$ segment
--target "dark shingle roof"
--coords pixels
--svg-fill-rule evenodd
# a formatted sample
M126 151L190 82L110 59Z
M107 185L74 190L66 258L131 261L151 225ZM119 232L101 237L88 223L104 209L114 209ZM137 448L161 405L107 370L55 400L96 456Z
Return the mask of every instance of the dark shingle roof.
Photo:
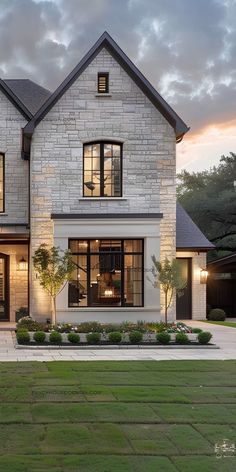
M50 91L42 87L36 83L28 79L6 79L2 81L7 85L7 86L13 93L23 104L29 111L33 116L37 111L49 97L52 93Z
M176 249L188 249L209 250L215 247L204 235L198 227L179 203L177 203L176 212Z

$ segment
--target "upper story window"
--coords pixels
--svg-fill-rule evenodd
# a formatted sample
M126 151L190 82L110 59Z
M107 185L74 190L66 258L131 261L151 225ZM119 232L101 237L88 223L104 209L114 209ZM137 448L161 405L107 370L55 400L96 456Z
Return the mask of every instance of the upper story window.
M107 73L98 73L98 93L109 93L109 74Z
M121 160L122 154L122 145L117 143L103 142L84 144L84 155L83 178L83 197L118 197L122 196Z
M5 196L5 187L4 168L5 158L4 154L1 154L0 152L0 213L3 213L5 210L4 206L5 206L4 198Z

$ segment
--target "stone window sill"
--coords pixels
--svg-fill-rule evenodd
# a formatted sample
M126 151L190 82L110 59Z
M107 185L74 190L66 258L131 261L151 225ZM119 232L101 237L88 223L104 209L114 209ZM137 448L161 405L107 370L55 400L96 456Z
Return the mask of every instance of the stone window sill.
M110 93L97 93L96 92L95 97L100 97L98 98L105 97L112 97L112 94Z
M83 197L79 198L79 201L113 201L118 200L125 201L128 199L125 197Z
M4 212L0 212L0 216L8 216L8 214Z

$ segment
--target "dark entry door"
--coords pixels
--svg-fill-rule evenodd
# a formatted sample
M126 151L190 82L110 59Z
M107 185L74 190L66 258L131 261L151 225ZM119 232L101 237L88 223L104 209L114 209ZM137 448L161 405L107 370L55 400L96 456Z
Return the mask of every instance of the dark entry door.
M191 258L178 258L181 268L181 272L182 276L187 282L187 284L183 291L182 295L176 297L176 317L178 320L185 319L192 319L192 280L191 274L192 270L192 262Z
M4 254L0 253L0 321L8 321L9 319L9 286L8 288L9 280L9 256L8 256Z

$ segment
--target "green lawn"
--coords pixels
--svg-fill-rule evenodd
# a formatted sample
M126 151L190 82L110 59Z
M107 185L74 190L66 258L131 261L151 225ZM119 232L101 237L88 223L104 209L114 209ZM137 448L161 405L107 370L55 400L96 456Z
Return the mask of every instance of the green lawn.
M215 321L201 320L204 322L208 324L212 324L225 326L230 327L236 328L236 322L219 321Z
M233 472L236 468L236 456L217 459L214 450L215 443L221 443L224 438L236 443L236 361L144 361L102 362L0 363L0 471L9 472L192 472Z

